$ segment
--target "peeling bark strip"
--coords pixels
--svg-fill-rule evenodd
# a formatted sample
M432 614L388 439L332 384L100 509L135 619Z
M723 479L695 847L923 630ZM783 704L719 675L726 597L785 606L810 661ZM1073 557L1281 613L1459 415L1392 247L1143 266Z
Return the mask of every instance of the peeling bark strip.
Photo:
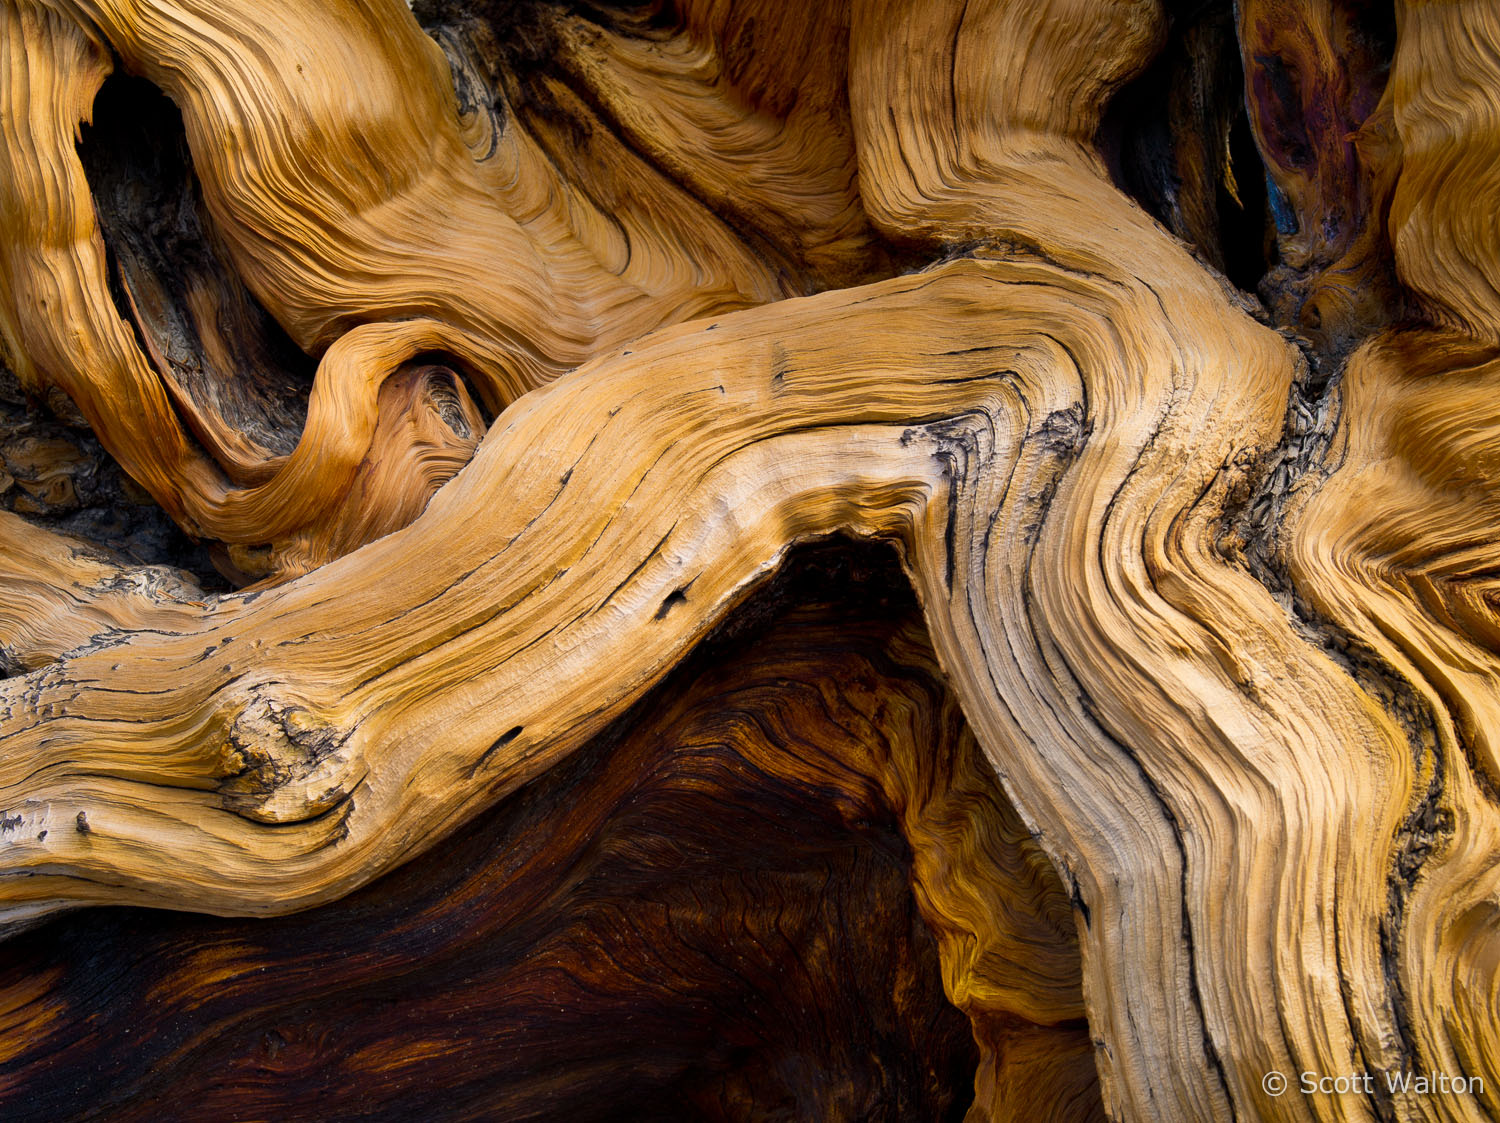
M1109 181L1110 103L1171 39L1157 0L852 0L802 7L698 1L587 18L541 4L509 31L445 4L419 4L436 40L398 0L248 3L225 0L0 0L0 331L26 385L69 395L119 462L253 591L212 599L1 519L0 648L25 673L0 685L0 921L16 929L67 908L106 902L261 917L333 902L430 848L627 716L802 541L839 533L896 544L963 715L1025 830L1009 829L998 797L961 827L935 830L910 817L914 787L892 793L950 1001L968 1014L981 1053L971 1118L1038 1119L1021 1074L1052 1072L1071 1091L1046 1116L1146 1120L1473 1120L1500 1116L1500 647L1494 575L1500 255L1500 148L1500 14L1484 0L1398 3L1395 33L1330 0L1280 36L1270 2L1244 4L1237 23L1255 137L1271 170L1284 262L1260 311ZM190 318L142 280L140 247L116 271L73 134L113 65L153 82L178 106L207 230L247 295L318 363L301 438L285 456L241 437L168 352ZM1071 901L1080 966L1012 927L1014 917L1049 916ZM967 858L986 852L1045 854L1053 873L1030 888ZM1046 1033L1085 1012L1100 1086L1078 1079L1078 1041ZM1450 1078L1441 1097L1412 1092L1399 1073ZM1329 39L1369 26L1339 71ZM1264 320L1311 331L1300 349Z

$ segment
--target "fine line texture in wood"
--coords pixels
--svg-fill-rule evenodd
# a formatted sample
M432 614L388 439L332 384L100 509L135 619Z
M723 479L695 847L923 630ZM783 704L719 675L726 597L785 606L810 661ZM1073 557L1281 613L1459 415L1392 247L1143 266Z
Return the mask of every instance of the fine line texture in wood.
M908 1065L916 1020L967 1016L974 1052L969 1086L951 1028L934 1028L928 1075L782 1080L800 1113L959 1109L973 1119L1478 1120L1500 1113L1500 792L1493 381L1500 344L1500 15L1484 0L1208 4L1081 0L688 0L672 5L468 4L453 0L0 0L0 336L22 387L80 423L237 588L96 551L15 513L0 517L0 852L0 925L36 942L83 906L138 906L252 919L357 907L459 848L479 815L518 813L566 776L600 794L594 825L495 829L573 870L615 868L569 849L629 818L628 765L668 768L673 813L694 807L692 732L748 689L760 715L731 740L775 816L817 794L854 834L879 807L886 857L839 858L842 893L867 882L892 939L893 1045ZM840 646L809 615L807 663L779 673L713 646L799 547L838 535L898 558L923 626L878 603ZM5 991L20 1021L70 1018L52 960ZM22 479L33 516L65 501L70 462L57 444ZM747 1058L721 1114L773 1116ZM546 863L520 878L588 908ZM507 905L498 928L534 931L542 904ZM166 989L188 947L154 945ZM1395 1087L1411 1074L1456 1081L1439 1095ZM525 975L546 935L501 971ZM828 1025L819 1048L866 1040ZM573 1078L606 1080L580 1056Z

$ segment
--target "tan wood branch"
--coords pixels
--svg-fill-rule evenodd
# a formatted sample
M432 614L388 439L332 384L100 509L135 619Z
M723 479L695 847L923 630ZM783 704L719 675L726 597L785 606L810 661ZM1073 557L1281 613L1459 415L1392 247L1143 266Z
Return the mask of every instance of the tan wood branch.
M243 546L273 545L262 571L300 579L196 606L5 519L0 644L31 672L0 683L0 918L12 928L83 903L132 903L254 917L329 902L438 842L618 719L802 540L839 533L894 542L920 597L936 651L991 769L1070 898L1083 967L1024 946L1036 927L1002 862L999 817L967 809L975 844L957 848L894 778L920 900L943 942L944 983L985 1049L974 1116L1004 1119L1005 1017L1045 1026L1075 1013L1080 981L1106 1109L1121 1120L1474 1120L1495 1116L1500 1085L1500 866L1493 543L1494 237L1460 195L1498 196L1488 170L1466 180L1467 153L1495 148L1500 22L1479 2L1403 4L1388 112L1403 149L1389 225L1394 268L1436 325L1376 339L1349 363L1336 442L1324 455L1297 411L1307 374L1297 348L1250 316L1247 302L1110 184L1095 142L1109 98L1150 60L1166 31L1157 3L852 1L834 71L847 67L848 100L667 158L668 143L734 119L711 46L729 17L689 3L685 30L659 54L559 21L565 72L593 84L599 112L744 223L775 208L770 187L724 203L737 144L797 169L816 203L806 239L768 219L763 241L805 273L834 276L878 237L943 260L922 272L764 304L797 288L674 186L630 203L632 177L604 159L620 225L570 189L554 132L489 135L456 112L445 63L400 4L72 3L4 3L4 123L0 319L30 378L66 388L130 469L190 526ZM208 205L249 288L321 363L302 445L255 486L235 489L190 441L107 292L102 249L71 135L108 68L100 39L180 104ZM1277 1095L1271 1073L1466 1073L1482 1083L1453 1094ZM448 353L504 411L461 473L480 422L456 375L406 364ZM329 94L355 59L371 68L373 97L355 111ZM674 91L634 113L632 92L656 72ZM659 225L674 206L693 216L675 253ZM825 133L836 137L804 168L790 154ZM838 180L857 167L860 219ZM985 956L1034 975L1005 984ZM1438 120L1450 101L1467 107L1458 127Z
M52 664L68 652L106 634L165 627L187 628L196 624L208 599L188 574L162 566L130 566L119 564L83 542L40 530L15 515L0 512L0 648L8 665L13 669L36 670Z
M753 254L704 211L671 228L691 252L686 263L661 250L663 214L621 211L607 218L561 179L532 141L513 128L479 158L461 138L445 61L403 4L390 0L380 9L254 5L230 13L202 3L159 6L148 22L135 4L66 5L79 24L26 2L6 6L13 114L4 156L5 270L12 289L0 306L0 326L28 381L59 386L76 400L106 445L167 510L198 533L237 544L275 543L293 518L301 539L268 570L285 576L335 555L322 523L348 498L347 472L369 450L378 385L417 347L458 356L493 409L578 363L659 324L775 298L785 292ZM244 281L301 345L323 357L299 457L321 480L310 489L303 471L280 471L272 482L246 489L230 488L221 471L257 475L232 433L213 431L206 442L229 457L217 465L184 434L163 386L109 297L102 241L72 137L110 67L107 55L82 27L97 29L130 68L156 81L180 105L205 201ZM357 116L339 94L352 58L384 102ZM86 331L87 368L72 367L79 330ZM407 289L411 275L423 276L425 297L414 302ZM257 503L279 511L275 526L256 521ZM222 66L221 55L257 59L252 69ZM402 485L424 501L431 491L420 480ZM214 51L203 50L205 26L213 26ZM199 424L213 426L211 413L193 411ZM47 309L69 308L65 322Z
M8 852L12 918L70 900L124 900L237 912L279 911L335 896L458 825L466 811L516 787L620 711L798 537L844 528L906 539L940 649L995 765L1083 902L1091 1019L1111 1040L1118 1069L1103 1066L1110 1103L1246 1094L1258 1066L1335 1064L1337 1049L1378 1047L1378 1038L1315 1051L1331 1028L1351 1036L1386 1020L1390 997L1377 986L1376 918L1390 838L1410 796L1406 788L1347 787L1343 751L1316 738L1333 711L1397 775L1405 740L1378 721L1351 680L1307 647L1259 586L1204 546L1228 486L1213 486L1245 446L1248 396L1261 397L1262 440L1274 440L1291 361L1252 324L1213 393L1182 393L1172 361L1143 367L1109 351L1121 311L1113 295L1043 263L973 261L928 275L777 308L771 344L756 312L669 334L635 354L606 361L525 402L417 524L283 589L225 603L183 636L133 636L127 648L84 654L10 685L5 770L19 824ZM1109 516L1139 509L1112 499L1143 453L1187 467L1162 428L1222 446L1145 525ZM866 357L843 349L827 370L815 330L832 311L868 324ZM450 529L488 502L498 479L514 487L518 502L455 551ZM1246 854L1245 808L1195 797L1207 789L1281 806L1254 821L1285 824ZM1144 412L1106 413L1111 379L1154 380L1158 403ZM1316 706L1254 669L1269 659L1296 660L1298 684L1324 680ZM1261 1027L1256 1035L1224 1037L1217 1064L1202 1052L1199 1017ZM127 653L137 668L128 698L86 686ZM1290 945L1298 990L1246 988L1246 980L1274 976ZM1367 1020L1350 1026L1338 982L1358 987ZM690 450L660 439L687 422L710 438ZM1337 864L1295 861L1354 835ZM1139 665L1172 688L1145 707ZM128 858L145 837L167 857L144 868ZM943 317L942 350L924 334L900 327ZM1329 988L1308 987L1304 966L1322 956ZM253 648L255 675L218 681ZM1335 894L1350 884L1362 859L1373 889ZM651 462L619 462L623 433ZM1244 917L1266 913L1272 921L1247 943ZM1162 919L1172 907L1191 909L1187 926ZM405 570L406 557L432 558L419 576ZM402 572L398 597L377 577ZM1180 648L1158 647L1165 626Z

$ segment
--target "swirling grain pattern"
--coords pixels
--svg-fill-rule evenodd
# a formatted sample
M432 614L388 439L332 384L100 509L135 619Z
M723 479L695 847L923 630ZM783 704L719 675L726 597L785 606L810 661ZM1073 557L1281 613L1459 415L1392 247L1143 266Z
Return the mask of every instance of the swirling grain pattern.
M1371 1120L1493 1118L1500 1072L1494 663L1492 407L1500 265L1500 182L1490 162L1500 88L1500 19L1480 0L1400 4L1388 83L1378 35L1341 70L1325 57L1354 9L1320 2L1283 39L1248 2L1240 20L1256 134L1293 213L1331 221L1278 243L1300 274L1290 314L1317 337L1300 346L1119 190L1100 146L1111 102L1168 41L1168 14L1156 0L852 0L804 10L752 0L649 6L610 20L545 9L527 73L472 24L446 26L447 56L395 0L249 4L217 0L6 0L0 323L28 381L69 392L125 466L192 530L230 545L235 574L273 582L203 604L6 522L18 585L0 600L0 643L33 671L0 684L0 920L15 929L90 903L269 917L341 900L549 775L642 702L799 544L836 533L895 545L973 739L915 736L906 719L953 708L843 662L819 700L858 741L760 698L759 731L731 737L768 784L812 784L833 806L889 807L950 1001L968 1015L979 1055L971 1118ZM115 57L177 103L211 226L248 292L319 365L298 446L243 486L192 440L110 292L103 245L72 135ZM1278 1095L1270 1073L1370 1073L1365 1093ZM1291 103L1262 80L1302 55L1303 151L1284 150ZM1389 1091L1389 1076L1414 1071L1480 1078L1443 1098ZM505 112L459 95L486 66L501 74ZM898 667L929 663L909 630L883 649ZM821 732L788 758L801 721ZM64 606L57 637L35 626Z

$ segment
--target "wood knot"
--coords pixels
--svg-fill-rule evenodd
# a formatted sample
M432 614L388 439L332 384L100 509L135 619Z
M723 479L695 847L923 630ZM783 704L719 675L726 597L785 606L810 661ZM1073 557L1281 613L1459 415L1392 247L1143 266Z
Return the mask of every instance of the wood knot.
M254 821L283 823L308 819L321 814L348 798L350 763L345 751L350 731L337 727L304 706L289 701L268 684L252 688L248 702L229 720L219 757L219 788L227 808Z

